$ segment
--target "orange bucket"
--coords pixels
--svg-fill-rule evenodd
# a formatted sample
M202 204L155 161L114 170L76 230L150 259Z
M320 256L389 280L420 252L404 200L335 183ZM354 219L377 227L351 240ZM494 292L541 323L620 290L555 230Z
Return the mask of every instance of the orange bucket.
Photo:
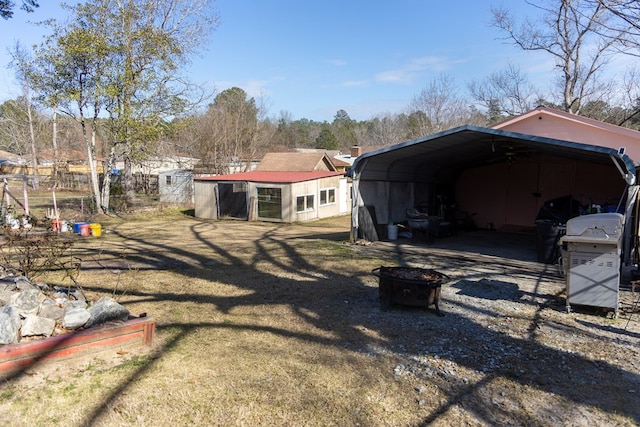
M80 235L83 236L90 236L90 224L86 223L87 224L81 224L80 227Z

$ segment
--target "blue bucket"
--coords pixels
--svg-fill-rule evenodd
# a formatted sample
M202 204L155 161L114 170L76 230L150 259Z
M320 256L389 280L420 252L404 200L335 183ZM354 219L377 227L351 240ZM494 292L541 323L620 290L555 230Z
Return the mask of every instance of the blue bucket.
M77 222L73 224L73 232L79 234L81 233L81 227L82 225L86 225L89 223L85 222Z

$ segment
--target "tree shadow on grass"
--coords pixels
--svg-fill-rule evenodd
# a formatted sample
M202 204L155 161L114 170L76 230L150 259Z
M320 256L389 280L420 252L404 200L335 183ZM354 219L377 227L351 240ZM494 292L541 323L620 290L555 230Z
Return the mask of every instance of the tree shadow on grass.
M480 380L465 383L454 375L445 379L447 398L422 421L424 425L437 421L453 406L462 406L485 424L500 424L513 419L527 423L537 423L536 419L522 419L522 414L487 404L486 388L502 380L558 396L568 402L588 405L610 414L620 414L640 423L640 407L634 404L628 391L640 383L638 373L625 371L606 361L595 362L580 355L547 346L536 339L535 325L543 318L544 303L531 320L532 325L526 337L516 337L482 326L473 319L472 313L488 316L495 314L481 303L485 299L510 298L523 303L523 296L530 298L530 304L538 304L535 299L552 301L558 296L545 293L537 289L525 294L510 281L490 283L490 292L486 294L465 282L449 287L446 291L460 290L475 301L472 305L450 301L444 292L444 302L457 308L456 312L446 312L446 317L439 318L423 310L382 310L378 301L376 288L362 278L368 271L343 271L337 268L342 253L323 255L334 259L313 259L300 247L317 244L321 248L328 240L335 243L335 233L321 234L315 239L308 231L297 237L286 237L281 231L284 226L261 227L260 234L248 242L238 238L239 248L218 244L215 238L216 232L234 232L232 224L199 223L193 224L182 242L162 243L150 238L138 238L122 233L114 233L114 238L127 240L129 249L125 260L119 248L100 247L99 262L88 268L101 269L123 265L138 269L165 269L189 278L204 279L247 291L233 295L204 294L186 289L148 292L129 288L127 295L130 303L194 303L227 314L238 308L272 304L289 306L298 317L320 331L332 330L331 336L319 333L301 333L285 327L270 327L254 323L236 324L209 321L165 324L158 327L178 330L146 364L139 367L114 389L104 401L89 412L84 422L92 425L110 404L166 354L172 351L196 329L234 329L260 332L360 353L371 353L376 347L413 361L428 355L451 361L479 374ZM509 277L537 277L542 282L545 274L529 272L518 264L509 266L508 262L499 268L510 269ZM595 391L591 384L576 384L570 372L586 372L599 387ZM476 271L470 261L466 280L483 280L486 270ZM535 359L537 371L521 371L520 366ZM100 293L112 293L111 286L96 286L86 289ZM413 259L405 254L395 254L401 264L414 263ZM444 379L425 376L420 379L441 384ZM85 256L90 258L97 255L89 248ZM483 349L470 356L469 348ZM605 339L593 331L592 339ZM417 373L428 368L418 364ZM376 331L375 337L364 330ZM510 292L500 291L502 285ZM253 255L247 258L248 249Z

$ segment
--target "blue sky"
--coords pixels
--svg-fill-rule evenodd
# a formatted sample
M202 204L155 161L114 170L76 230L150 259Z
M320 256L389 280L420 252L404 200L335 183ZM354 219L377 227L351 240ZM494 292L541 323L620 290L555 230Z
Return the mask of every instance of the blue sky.
M430 0L367 1L361 0L324 0L320 1L292 0L216 0L215 6L220 16L220 25L212 35L206 51L194 60L186 73L192 81L219 91L235 86L242 88L251 96L265 99L269 116L276 117L285 110L294 120L304 118L320 121L332 121L337 110L344 109L353 119L366 120L378 115L404 112L410 102L430 81L443 73L452 76L463 95L468 81L481 79L505 67L509 61L520 66L534 80L546 77L552 69L547 58L524 52L498 39L501 34L489 26L491 1L475 0L442 1ZM0 57L0 101L15 97L20 92L15 87L12 72L4 67L9 61L6 51L17 39L26 46L40 42L43 32L26 22L61 17L63 12L55 0L41 0L41 7L31 14L16 9L13 19L0 21L0 39L4 42ZM522 0L508 1L509 6L522 13L536 12Z

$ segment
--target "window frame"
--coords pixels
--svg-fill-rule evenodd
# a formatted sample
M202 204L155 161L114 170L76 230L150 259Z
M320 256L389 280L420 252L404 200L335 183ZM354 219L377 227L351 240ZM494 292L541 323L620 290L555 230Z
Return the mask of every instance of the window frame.
M282 194L283 192L281 187L273 187L261 186L256 188L257 210L258 218L273 219L283 220ZM262 189L267 192L272 194L260 194ZM273 209L268 209L270 204ZM279 200L278 204L274 203ZM276 195L271 193L278 193ZM267 203L267 206L263 205Z
M337 203L336 196L337 192L336 187L325 187L327 188L322 188L320 189L319 200L319 207L333 205ZM325 201L323 204L323 192L325 195ZM330 200L330 196L332 192L333 200Z
M315 194L305 194L296 196L296 213L314 212L315 208ZM303 203L303 209L299 209L300 205L301 198Z

